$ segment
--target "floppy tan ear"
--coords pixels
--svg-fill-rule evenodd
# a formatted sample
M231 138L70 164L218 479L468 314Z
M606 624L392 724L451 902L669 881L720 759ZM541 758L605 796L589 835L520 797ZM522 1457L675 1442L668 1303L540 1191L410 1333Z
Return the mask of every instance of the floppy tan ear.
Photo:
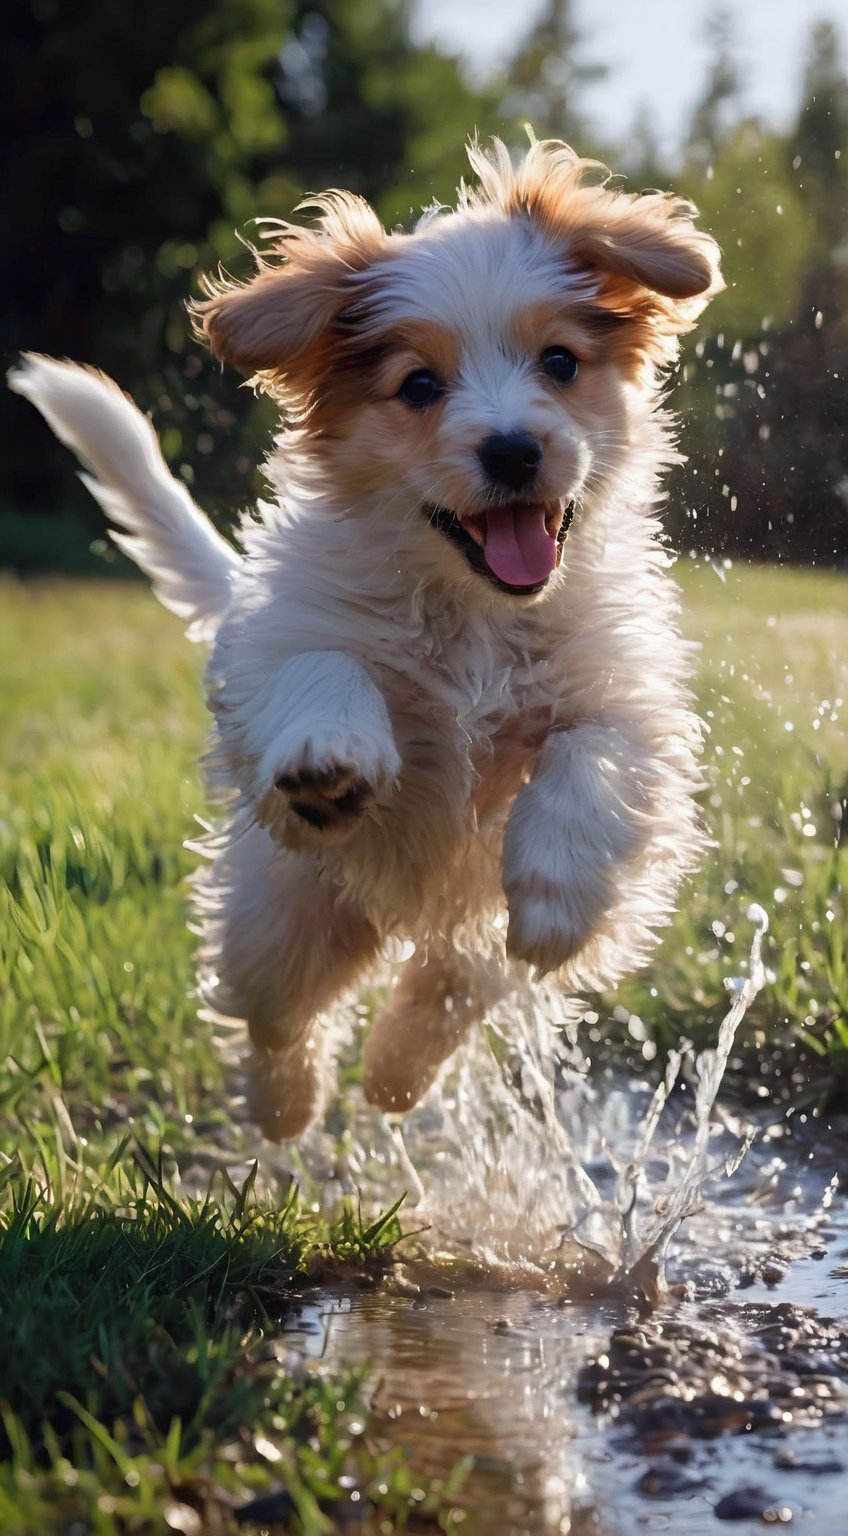
M607 333L609 354L626 373L650 385L656 378L655 369L668 367L676 362L680 338L692 329L709 300L723 289L719 249L712 237L694 226L695 208L687 200L659 193L636 196L589 188L582 209L578 198L564 243L568 263L590 274L601 315L601 327L612 325Z
M692 330L708 301L723 288L717 242L693 224L695 209L687 201L661 194L633 197L618 194L611 197L608 211L584 209L584 219L576 222L565 244L568 263L590 274L600 315L600 329L607 328L609 355L628 374L650 385L657 378L654 370L675 364L681 337Z
M702 300L703 304L723 287L718 246L712 237L694 226L695 207L686 200L658 193L634 197L623 194L606 194L609 207L593 206L599 189L591 189L596 193L580 218L575 218L568 240L568 252L577 262L629 280L663 297L678 300Z
M568 269L587 276L593 297L614 321L621 321L620 347L660 363L673 360L677 337L690 329L709 299L723 288L717 242L695 226L696 208L686 199L658 192L636 195L612 186L609 172L600 163L580 158L570 147L557 141L533 142L524 159L514 166L504 145L496 139L487 151L473 143L469 149L470 162L480 178L480 191L465 193L466 205L493 204L509 215L529 217L561 252Z
M315 229L281 224L267 256L257 253L258 274L245 285L223 279L207 283L208 298L190 305L196 327L219 360L230 363L247 376L261 375L268 381L286 385L304 371L315 374L316 351L343 309L357 296L356 278L382 253L387 237L377 216L365 201L349 193L331 192L316 200L322 214Z

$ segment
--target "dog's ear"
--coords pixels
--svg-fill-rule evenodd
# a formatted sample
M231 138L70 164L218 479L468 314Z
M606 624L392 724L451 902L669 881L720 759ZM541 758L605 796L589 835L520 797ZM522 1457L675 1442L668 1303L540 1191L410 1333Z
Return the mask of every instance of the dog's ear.
M662 363L674 359L678 337L690 329L710 298L722 290L719 249L712 237L695 226L696 208L686 199L657 191L635 196L612 185L605 166L581 158L566 145L556 142L534 142L524 159L514 167L504 146L496 140L487 152L475 144L470 147L470 161L480 177L480 193L467 194L467 201L494 204L510 215L528 217L561 253L564 265L578 286L585 275L587 295L607 316L611 328L619 322L621 351Z
M374 210L363 200L349 193L331 192L316 200L322 215L314 228L277 224L268 254L256 254L258 273L247 285L221 279L207 283L208 299L190 305L196 328L218 359L231 364L248 376L260 376L267 382L298 387L301 373L313 377L318 369L316 351L330 351L330 334L346 306L362 297L361 275L384 251L388 238Z
M657 193L635 197L623 194L598 194L600 189L593 189L580 218L576 208L574 220L564 219L572 225L568 235L568 255L579 265L629 281L667 299L691 302L687 309L687 320L693 316L691 301L698 301L698 310L722 287L718 245L709 235L695 227L696 208L685 199Z
M713 238L695 226L696 209L687 200L660 193L635 196L588 187L581 211L579 195L569 221L565 250L569 267L588 274L594 288L597 322L608 339L609 351L625 372L651 383L654 368L671 366L677 358L680 338L692 329L708 301L723 288L719 249Z

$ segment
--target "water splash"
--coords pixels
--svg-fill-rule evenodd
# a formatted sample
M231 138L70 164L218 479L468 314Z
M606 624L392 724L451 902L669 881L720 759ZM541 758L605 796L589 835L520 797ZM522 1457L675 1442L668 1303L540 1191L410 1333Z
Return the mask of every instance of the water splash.
M640 1095L600 1089L588 1078L577 1042L578 1009L548 985L509 998L490 1014L488 1040L482 1034L461 1051L441 1085L399 1125L359 1105L346 1139L343 1180L367 1202L393 1198L405 1184L420 1233L414 1247L416 1260L445 1270L584 1295L612 1292L661 1294L668 1247L681 1222L696 1209L713 1170L710 1163L711 1115L738 1028L765 980L761 944L769 923L764 909L753 905L746 914L755 926L747 974L725 982L732 997L713 1048L698 1053L671 1051L663 1078L640 1116L634 1114ZM673 1091L687 1067L689 1134L662 1133L663 1112ZM743 1141L734 1161L720 1165L725 1174L733 1171L747 1148ZM304 1150L307 1164L317 1156L315 1143Z

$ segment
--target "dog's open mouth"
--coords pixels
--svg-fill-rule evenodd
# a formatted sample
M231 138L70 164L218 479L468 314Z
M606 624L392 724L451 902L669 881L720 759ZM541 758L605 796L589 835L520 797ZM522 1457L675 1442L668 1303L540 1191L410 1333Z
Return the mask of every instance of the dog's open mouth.
M457 545L472 568L500 589L514 595L530 595L540 592L559 563L564 542L574 514L574 502L565 503L560 499L546 502L516 502L502 506L493 506L460 516L448 508L427 504L424 509L430 523Z

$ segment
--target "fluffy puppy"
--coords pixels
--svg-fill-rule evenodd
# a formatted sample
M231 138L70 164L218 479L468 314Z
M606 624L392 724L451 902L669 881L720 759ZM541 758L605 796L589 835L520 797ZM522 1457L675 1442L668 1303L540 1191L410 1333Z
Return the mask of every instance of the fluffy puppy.
M214 725L208 772L227 809L194 890L203 925L201 989L218 1013L246 1019L252 1043L255 1118L272 1139L296 1136L319 1109L324 1075L316 1020L370 968L391 936L410 952L364 1045L364 1090L373 1103L394 1112L414 1104L520 962L573 988L607 988L645 959L703 845L694 803L700 730L686 691L691 655L678 630L678 602L656 515L658 471L675 456L660 389L681 337L721 285L716 244L695 226L693 205L669 194L629 195L561 143L535 143L517 166L501 143L469 149L477 187L461 187L456 210L430 209L411 234L387 233L365 201L339 190L319 198L312 228L270 222L252 281L212 283L194 315L213 352L279 400L283 426L266 467L275 498L240 528L240 554L224 543L165 468L150 427L109 381L90 371L32 356L12 378L86 463L90 488L122 531L114 537L150 574L159 597L211 645L206 688Z

